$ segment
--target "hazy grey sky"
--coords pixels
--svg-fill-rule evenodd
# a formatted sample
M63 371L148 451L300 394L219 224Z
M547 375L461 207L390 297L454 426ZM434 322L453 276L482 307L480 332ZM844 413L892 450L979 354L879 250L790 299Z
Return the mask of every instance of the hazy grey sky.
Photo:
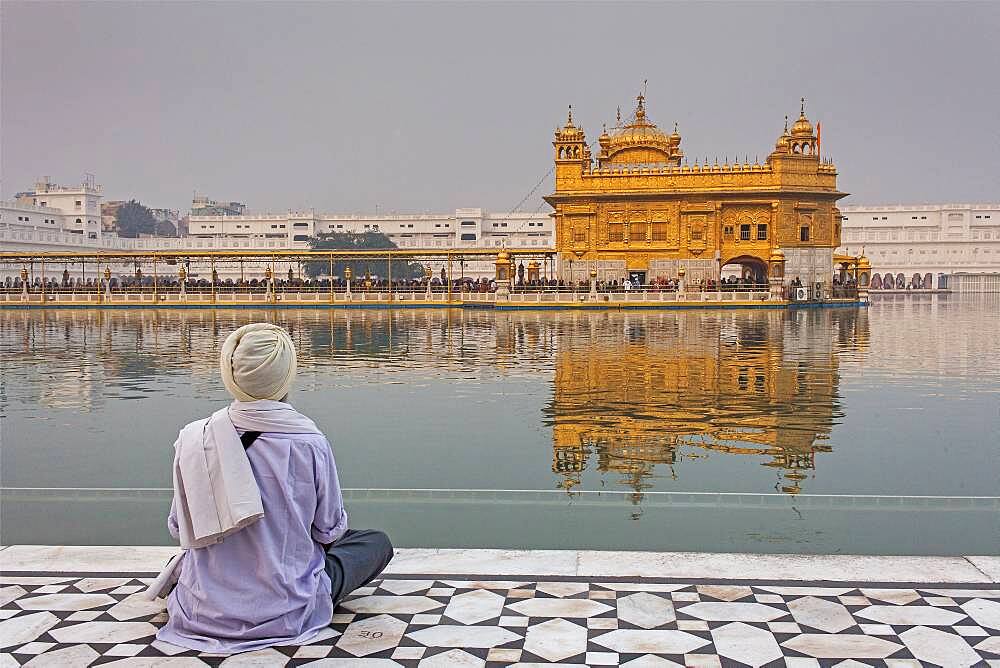
M552 129L565 119L567 103L593 142L618 105L628 115L644 79L648 79L648 113L664 129L678 120L687 156L767 155L787 114L794 118L805 95L808 116L823 123L823 150L835 159L848 203L1000 201L1000 3L770 4L379 3L26 3L2 2L2 196L7 199L45 174L60 182L79 182L84 171L94 173L107 198L138 198L148 205L188 209L192 192L247 202L254 211L314 208L320 211L447 211L467 205L509 211L552 166ZM522 208L533 212L541 202L536 196ZM538 194L552 190L551 177Z

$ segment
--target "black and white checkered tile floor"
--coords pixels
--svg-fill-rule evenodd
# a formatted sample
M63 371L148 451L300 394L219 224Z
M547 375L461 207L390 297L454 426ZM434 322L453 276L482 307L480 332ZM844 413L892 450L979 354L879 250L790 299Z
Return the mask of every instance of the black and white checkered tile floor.
M277 648L227 657L204 655L155 641L154 632L165 619L162 602L146 602L134 596L149 580L134 574L121 577L6 573L0 580L0 666L215 666L471 666L524 664L663 666L919 666L1000 666L1000 585L855 585L786 583L719 584L656 580L623 581L525 577L470 580L468 576L390 576L356 592L337 609L329 629L309 645Z

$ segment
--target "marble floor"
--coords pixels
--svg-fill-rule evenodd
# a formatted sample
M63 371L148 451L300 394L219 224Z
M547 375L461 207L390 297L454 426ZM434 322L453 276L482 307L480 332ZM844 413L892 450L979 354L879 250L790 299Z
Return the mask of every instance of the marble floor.
M632 666L993 666L1000 667L1000 585L985 570L963 582L942 571L924 570L917 582L830 579L817 570L815 579L766 579L665 577L616 576L581 576L582 553L570 553L577 575L552 575L527 552L524 561L492 559L493 571L469 572L469 561L453 561L454 572L419 573L411 566L422 561L410 551L384 577L353 593L336 611L330 627L309 645L276 648L226 657L205 655L155 641L155 631L166 620L162 602L146 602L138 596L154 569L117 572L25 568L25 560L5 559L0 551L0 668L11 666L341 666L625 665ZM543 573L521 573L527 563Z

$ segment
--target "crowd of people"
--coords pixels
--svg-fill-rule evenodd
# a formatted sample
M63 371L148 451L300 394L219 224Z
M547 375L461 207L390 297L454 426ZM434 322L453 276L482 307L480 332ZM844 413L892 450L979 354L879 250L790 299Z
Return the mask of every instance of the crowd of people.
M452 280L450 286L446 276L417 279L388 279L371 276L356 277L349 281L343 277L303 278L292 275L279 278L222 279L217 276L213 277L192 277L184 280L184 290L195 292L204 292L213 290L236 291L267 291L269 280L274 291L329 291L344 292L349 288L355 292L423 292L465 292L488 293L497 290L497 281L493 279L464 277ZM25 279L30 292L93 292L109 289L114 292L180 291L181 284L178 276L123 275L104 277L72 277L65 270L61 276L31 277ZM677 292L682 288L682 279L660 276L643 283L633 277L596 281L596 291L603 293L640 291L657 292ZM687 292L710 292L767 291L769 284L749 278L733 276L717 280L710 278L683 281L683 289ZM588 279L574 281L557 278L531 278L516 277L511 287L514 292L548 291L563 292L590 292L591 284ZM18 275L9 275L0 280L0 286L8 292L22 290L24 284ZM857 288L851 276L843 282L837 277L833 277L834 292ZM802 285L797 277L790 284L793 289Z

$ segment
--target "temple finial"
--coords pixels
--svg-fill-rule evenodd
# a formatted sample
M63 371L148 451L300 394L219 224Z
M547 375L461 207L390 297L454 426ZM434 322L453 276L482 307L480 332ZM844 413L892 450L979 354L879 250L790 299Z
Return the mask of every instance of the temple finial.
M800 100L800 115L804 117L804 105L805 99L803 96Z
M572 126L572 104L568 105L568 115L567 126Z
M617 113L616 117L618 125L620 126L621 124L621 113L620 104L617 108Z
M788 115L785 115L785 119L784 130L787 135L788 129Z
M678 132L678 122L675 121L674 128L674 133L677 134Z

